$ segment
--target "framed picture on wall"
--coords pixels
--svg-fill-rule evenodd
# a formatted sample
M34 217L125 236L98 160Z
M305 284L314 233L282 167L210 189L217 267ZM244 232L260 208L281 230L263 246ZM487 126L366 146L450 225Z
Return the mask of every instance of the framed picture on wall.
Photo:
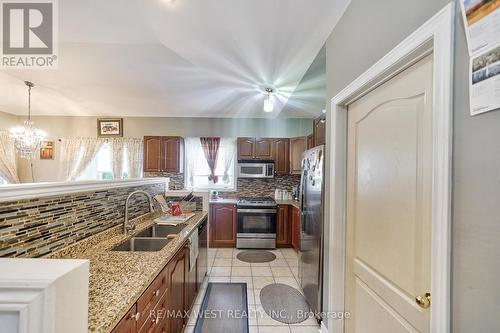
M54 159L54 142L52 141L42 141L40 149L40 159L43 160L50 160Z
M97 119L97 128L98 134L96 135L100 138L107 137L123 137L123 118L113 118L115 119L108 118L105 119Z

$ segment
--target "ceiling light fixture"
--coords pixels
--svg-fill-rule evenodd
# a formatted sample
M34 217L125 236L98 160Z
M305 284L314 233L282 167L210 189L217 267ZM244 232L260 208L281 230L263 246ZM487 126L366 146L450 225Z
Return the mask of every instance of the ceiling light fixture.
M273 89L271 88L266 88L265 90L267 94L267 96L265 100L264 101L264 108L263 108L265 112L273 112L274 109L274 105L271 99L271 94L273 93Z
M35 86L32 82L26 81L24 82L28 88L28 117L23 126L16 127L10 130L12 139L13 139L15 147L21 158L30 160L35 158L40 147L42 141L45 137L45 133L39 129L35 127L33 122L31 120L31 89Z

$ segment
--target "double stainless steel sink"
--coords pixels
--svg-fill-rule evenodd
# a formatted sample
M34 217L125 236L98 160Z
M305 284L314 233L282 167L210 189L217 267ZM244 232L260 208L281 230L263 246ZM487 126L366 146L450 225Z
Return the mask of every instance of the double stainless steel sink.
M159 251L165 247L172 239L186 227L186 224L168 225L157 225L155 224L150 227L145 229L138 233L133 237L110 249L113 251L142 252L150 252Z

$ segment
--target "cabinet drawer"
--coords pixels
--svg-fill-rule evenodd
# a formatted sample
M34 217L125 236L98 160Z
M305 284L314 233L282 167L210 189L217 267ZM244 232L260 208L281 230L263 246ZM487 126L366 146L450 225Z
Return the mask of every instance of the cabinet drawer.
M150 313L154 308L156 304L157 304L167 288L168 284L168 275L164 269L156 278L146 290L142 295L137 302L137 310L139 314L138 327L142 327L147 320L149 319Z
M165 291L158 302L155 306L150 312L146 314L146 319L143 325L138 332L141 333L157 333L168 332L168 323L166 309L167 311L168 294L168 290Z

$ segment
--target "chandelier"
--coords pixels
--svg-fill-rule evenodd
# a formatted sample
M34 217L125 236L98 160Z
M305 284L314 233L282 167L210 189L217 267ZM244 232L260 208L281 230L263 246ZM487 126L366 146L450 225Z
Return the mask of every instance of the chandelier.
M24 82L28 88L28 118L24 121L24 125L11 129L11 137L13 140L16 150L19 154L21 158L30 160L36 158L37 154L38 154L41 143L45 136L44 132L34 126L34 124L31 120L31 88L35 86L32 82L26 81Z

